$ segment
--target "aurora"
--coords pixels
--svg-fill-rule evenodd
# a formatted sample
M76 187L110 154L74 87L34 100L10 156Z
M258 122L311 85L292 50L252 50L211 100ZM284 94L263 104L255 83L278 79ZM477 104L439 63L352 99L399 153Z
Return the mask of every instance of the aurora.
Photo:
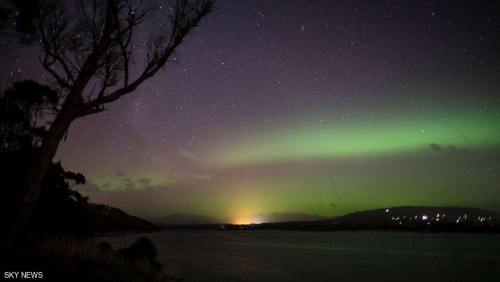
M348 157L355 157L388 154L416 153L434 143L434 150L443 147L470 149L477 149L498 146L500 142L500 131L496 129L500 123L500 117L496 111L477 110L473 112L456 111L443 114L428 113L423 117L405 115L404 117L392 116L390 120L371 117L354 121L336 120L332 122L323 121L319 124L311 125L306 125L296 122L291 125L279 125L284 127L280 130L272 129L246 139L235 141L236 145L230 145L216 152L213 160L214 164L225 165L258 162L315 158Z
M167 216L177 214L202 217L213 222L242 223L322 218L342 215L350 212L407 205L456 206L500 210L500 61L497 56L500 45L499 15L496 1L428 1L423 5L414 1L251 1L219 1L216 11L180 45L174 61L131 95L112 103L100 114L86 117L73 123L55 158L65 169L84 174L88 183L76 188L91 201L114 206L134 215L160 222ZM0 76L13 78L17 75L50 84L44 71L37 68L38 54L27 46L14 50L3 47L4 61ZM136 33L145 35L167 21L157 18L154 26L146 26ZM130 73L142 71L139 62L131 66ZM138 44L133 51L145 55L146 50Z

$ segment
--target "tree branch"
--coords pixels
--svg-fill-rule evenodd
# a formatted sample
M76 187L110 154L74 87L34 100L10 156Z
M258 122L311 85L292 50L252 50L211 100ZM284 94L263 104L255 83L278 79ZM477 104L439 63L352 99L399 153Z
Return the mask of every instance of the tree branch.
M141 75L129 84L125 83L123 87L108 94L103 94L98 97L83 104L79 108L77 116L79 117L98 112L102 105L116 100L123 96L136 90L139 85L156 74L161 69L162 69L168 60L174 53L176 49L182 42L184 38L193 28L197 26L202 17L212 11L214 2L210 0L197 1L194 7L190 7L187 0L178 0L175 7L173 16L169 42L165 45L162 40L153 41L153 47L148 55L148 62Z

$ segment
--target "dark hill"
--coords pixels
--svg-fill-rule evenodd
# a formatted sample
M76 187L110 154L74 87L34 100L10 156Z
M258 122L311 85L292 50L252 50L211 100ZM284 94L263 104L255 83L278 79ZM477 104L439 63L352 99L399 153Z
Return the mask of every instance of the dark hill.
M94 234L98 234L114 232L140 232L157 231L161 229L154 224L148 221L128 214L119 209L105 205L90 203L88 203L85 209L83 217L88 223L90 228Z
M378 209L352 213L339 217L325 220L309 221L279 222L256 224L241 225L231 224L207 224L189 225L163 226L167 229L224 230L286 230L309 231L329 231L352 230L399 230L414 231L437 232L482 232L486 233L495 232L500 232L500 213L474 208L446 207L404 206L402 207L397 207Z
M312 230L369 230L373 229L384 230L409 230L431 232L500 232L500 214L497 212L489 211L476 208L450 207L405 206L399 207L386 208L352 213L333 219L323 221L309 222L305 222L301 224L301 228Z
M411 221L414 222L452 222L456 223L465 222L485 222L489 220L498 219L499 215L495 212L474 208L452 207L438 207L416 206L404 206L402 207L396 207L356 212L345 215L332 220L324 221L325 223L342 224L387 224Z

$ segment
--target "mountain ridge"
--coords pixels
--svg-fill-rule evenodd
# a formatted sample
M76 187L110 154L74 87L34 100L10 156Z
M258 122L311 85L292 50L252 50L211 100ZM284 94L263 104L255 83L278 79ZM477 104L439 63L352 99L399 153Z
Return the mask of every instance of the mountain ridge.
M398 207L382 208L350 213L339 217L324 220L276 222L243 224L205 224L183 225L174 225L160 224L161 228L173 230L178 229L221 230L285 230L308 231L330 231L353 230L401 230L435 232L500 232L500 212L492 211L477 208L461 207L409 206L400 206Z

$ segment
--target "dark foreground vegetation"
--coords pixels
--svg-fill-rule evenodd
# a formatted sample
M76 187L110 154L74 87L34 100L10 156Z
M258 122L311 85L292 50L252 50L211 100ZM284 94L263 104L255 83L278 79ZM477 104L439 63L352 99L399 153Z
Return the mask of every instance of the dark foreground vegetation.
M86 183L82 174L64 170L60 162L51 164L25 230L15 241L8 244L8 228L2 229L1 264L2 277L5 278L6 272L12 273L25 271L33 273L46 281L153 281L167 279L162 273L161 265L156 259L158 255L154 246L148 239L143 238L128 248L121 250L112 250L109 244L103 243L98 245L93 241L94 236L112 233L151 232L159 230L157 226L145 220L131 216L116 208L92 203L72 187ZM23 179L36 152L37 145L46 133L45 127L36 125L31 119L33 113L54 106L57 102L57 94L49 88L32 81L23 81L15 84L0 96L0 119L2 143L0 155L1 186L0 199L2 226L9 226L13 217L12 213L19 197L19 179Z
M128 215L118 209L91 203L71 186L85 183L84 175L64 170L61 163L53 163L60 142L66 139L71 124L77 119L104 111L105 105L134 92L139 86L152 77L174 58L176 49L201 19L212 11L214 1L206 0L195 1L185 0L173 1L168 9L158 8L154 1L107 1L9 0L0 2L0 37L5 48L16 38L20 44L39 44L41 66L47 71L50 87L31 80L16 81L14 76L0 93L0 246L2 278L17 278L10 275L18 269L41 275L47 280L80 281L152 281L156 278L163 279L159 272L161 268L155 259L157 255L153 245L143 238L126 250L113 251L106 244L94 245L92 235L107 233L155 231L159 228L148 222ZM133 47L144 42L143 36L136 37L138 27L148 19L153 21L157 12L171 23L149 33L144 53L135 52ZM131 71L133 62L143 61L138 71Z
M40 62L50 78L50 87L31 80L11 81L0 93L0 240L2 278L28 278L11 276L17 271L28 271L51 281L152 281L166 278L161 275L161 267L156 260L157 252L150 241L142 238L128 249L115 251L105 244L96 245L91 238L95 235L107 233L158 231L154 224L129 215L115 208L91 203L71 187L85 183L84 175L64 170L61 164L53 162L59 143L66 139L71 123L82 117L104 111L105 105L133 92L144 82L152 77L167 64L184 38L213 9L213 0L196 1L182 0L174 1L162 16L170 20L171 24L149 34L145 56L139 58L145 67L137 72L130 71L134 57L133 46L140 40L135 37L139 25L149 18L154 19L153 13L162 12L154 4L141 1L83 1L79 4L63 1L16 0L12 1L0 1L0 38L7 43L17 38L21 44L38 44L40 48ZM65 7L68 3L77 7Z
M49 236L39 236L30 238L26 244L17 247L15 251L10 253L2 258L2 276L6 272L33 272L42 277L41 281L169 281L179 281L180 279L163 274L161 264L157 261L158 254L153 244L149 239L142 237L135 243L127 248L113 251L107 242L96 244L92 238L76 236L54 234Z

